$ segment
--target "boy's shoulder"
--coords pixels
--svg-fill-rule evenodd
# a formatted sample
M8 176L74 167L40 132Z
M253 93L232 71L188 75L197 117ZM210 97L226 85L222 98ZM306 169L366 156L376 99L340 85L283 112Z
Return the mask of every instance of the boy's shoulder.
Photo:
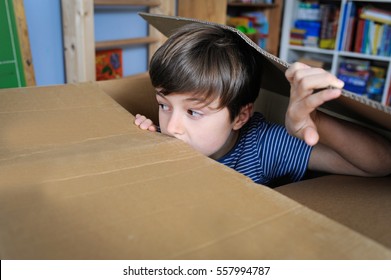
M280 124L268 121L261 112L254 112L254 113L247 123L243 126L240 132L240 141L249 142L260 142L268 140L282 139L291 138L296 138L290 135L289 134L284 126Z
M254 113L250 118L246 124L242 127L242 132L244 132L248 133L253 132L257 130L261 130L264 129L272 123L268 122L265 118L263 114L259 112L254 112Z

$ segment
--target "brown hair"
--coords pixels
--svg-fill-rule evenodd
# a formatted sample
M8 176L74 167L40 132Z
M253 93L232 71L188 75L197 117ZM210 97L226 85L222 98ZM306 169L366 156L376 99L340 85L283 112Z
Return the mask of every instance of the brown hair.
M220 100L220 108L228 107L232 121L239 114L241 107L254 102L259 94L261 73L256 53L238 34L221 27L202 24L192 23L179 28L155 53L152 58L149 71L152 83L155 88L161 88L161 93L167 95L174 92L176 93L189 92L200 95L207 102L211 102L217 98Z

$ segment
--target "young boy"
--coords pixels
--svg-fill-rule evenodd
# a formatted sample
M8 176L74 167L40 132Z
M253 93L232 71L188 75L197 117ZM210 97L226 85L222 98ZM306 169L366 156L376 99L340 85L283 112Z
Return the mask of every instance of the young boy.
M241 38L233 32L220 27L193 23L180 28L159 48L152 58L149 72L159 106L159 127L155 126L152 121L144 116L137 114L135 124L142 129L157 131L184 141L201 153L226 165L251 178L254 182L267 185L279 178L287 178L291 181L297 181L303 178L307 169L333 173L366 176L383 176L391 173L391 144L380 136L354 125L331 117L316 110L318 106L340 95L343 82L324 70L297 63L293 64L286 72L286 77L291 85L290 100L286 115L286 127L267 122L260 113L253 113L253 105L258 95L260 87L260 64L252 48ZM313 95L315 89L322 89Z

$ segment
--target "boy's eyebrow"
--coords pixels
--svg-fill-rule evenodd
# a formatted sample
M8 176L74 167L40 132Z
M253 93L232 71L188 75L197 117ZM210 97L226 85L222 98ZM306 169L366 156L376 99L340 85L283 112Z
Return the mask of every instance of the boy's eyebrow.
M189 97L185 99L185 101L189 101L194 102L204 103L205 101L204 99L195 97ZM154 90L156 91L156 95L157 95L165 99L166 99L166 97L163 93L158 90Z
M187 98L184 100L189 101L193 102L193 101L201 103L205 103L205 100L201 98L194 97L191 97Z
M207 107L212 110L215 110L219 108L209 107L211 106L209 106L211 102L206 102L206 100L202 98L194 97L189 97L185 99L185 101L192 102L196 102L203 105L201 106L203 107ZM161 98L166 99L166 97L163 93L156 89L156 95L160 96Z

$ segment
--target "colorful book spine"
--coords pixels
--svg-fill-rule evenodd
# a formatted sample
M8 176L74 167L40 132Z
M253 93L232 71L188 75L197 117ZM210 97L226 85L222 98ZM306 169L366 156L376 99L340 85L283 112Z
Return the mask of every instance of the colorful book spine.
M370 43L369 45L370 24L370 20L365 20L364 23L363 38L360 52L364 54L365 54L369 53L369 49Z
M354 47L354 52L360 53L362 48L363 40L363 36L364 30L365 20L361 19L359 19L357 25L357 29L355 42Z
M391 12L384 10L378 9L370 6L366 6L365 8L364 6L360 14L360 18L369 20L374 21L380 23L387 24L391 24Z

